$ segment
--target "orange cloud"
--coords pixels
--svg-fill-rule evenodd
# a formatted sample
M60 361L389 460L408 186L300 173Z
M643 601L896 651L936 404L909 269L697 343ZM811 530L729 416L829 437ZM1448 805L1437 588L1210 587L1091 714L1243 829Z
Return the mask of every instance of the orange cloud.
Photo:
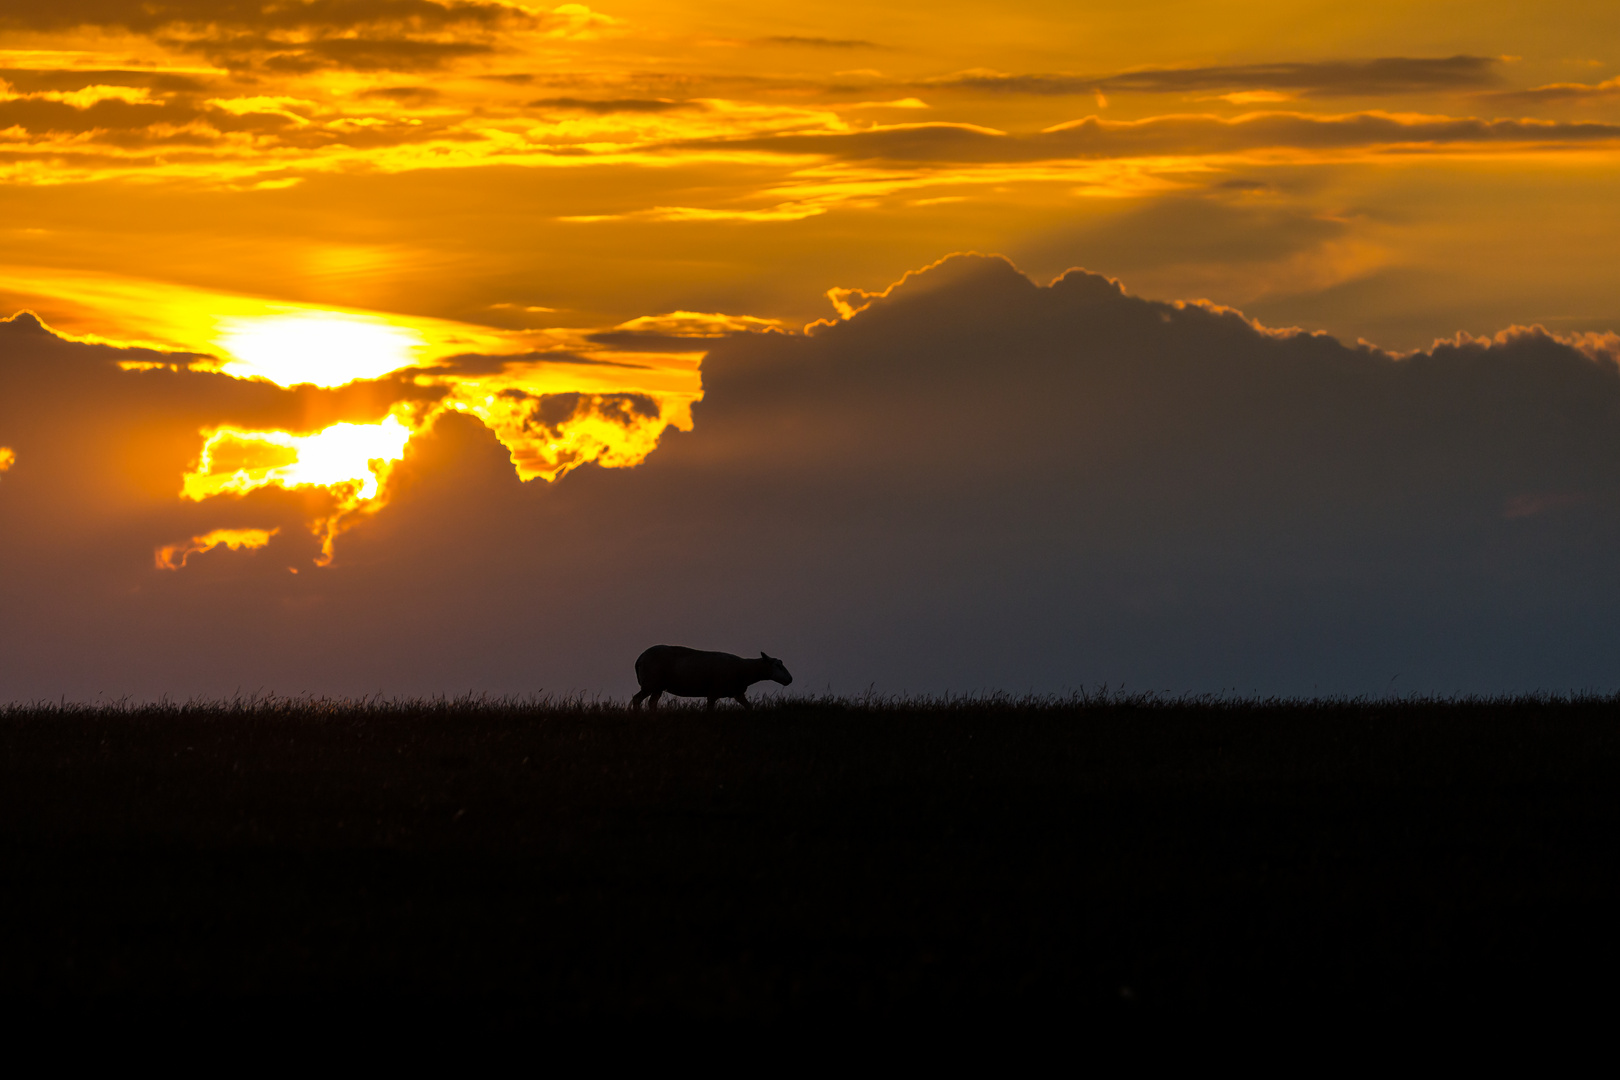
M181 497L198 502L224 496L240 497L262 488L326 491L331 505L309 523L321 547L317 565L330 565L337 537L388 504L388 480L411 440L450 412L477 418L507 448L518 479L554 481L580 465L593 462L608 469L639 465L656 447L665 429L692 430L691 405L701 397L697 361L658 354L618 354L619 361L574 361L542 355L531 359L490 357L487 371L461 357L458 365L422 371L413 383L439 391L437 400L400 402L380 422L365 424L342 422L303 434L276 429L260 430L227 425L206 430L196 463L183 475Z
M1334 151L1363 148L1583 144L1620 141L1620 124L1416 115L1372 111L1327 116L1296 112L1257 112L1230 119L1211 115L1179 114L1132 121L1112 121L1090 116L1054 125L1036 134L1012 134L971 124L937 123L878 126L860 131L785 135L693 143L691 147L719 145L780 154L820 154L847 160L961 163L1014 163L1074 159L1229 154L1260 150Z
M701 357L716 337L774 327L774 321L709 313L677 312L627 323L596 342L591 331L508 332L439 320L282 304L132 280L18 271L15 283L78 306L80 340L208 349L214 356L169 352L119 356L115 365L132 375L147 372L216 376L259 386L288 403L280 412L303 417L303 425L265 417L258 423L215 423L202 428L196 456L180 478L180 497L191 502L241 498L264 489L325 493L308 526L319 543L318 566L331 564L336 538L388 504L390 478L411 440L451 413L476 418L505 446L519 479L553 481L587 462L614 469L636 466L655 449L666 429L692 430L692 405L701 398ZM524 343L548 348L513 354Z
M339 423L308 435L296 435L281 431L255 431L223 426L208 433L195 468L184 474L181 495L196 502L220 495L244 495L263 487L326 489L333 496L334 508L314 521L310 527L320 542L319 566L331 563L335 537L352 525L357 516L377 511L383 485L414 431L392 415L376 425Z
M144 35L180 51L200 54L228 70L300 74L332 69L354 71L432 70L471 56L492 54L501 36L532 34L543 39L589 40L620 23L581 4L565 4L548 11L492 0L367 0L348 3L233 4L196 0L144 5L106 4L91 0L65 0L45 8L27 9L0 16L0 27L44 32L88 29Z
M1465 55L1446 57L1387 57L1374 59L1171 68L1150 68L1100 75L1042 74L1007 74L991 71L972 71L924 81L922 85L1044 96L1129 92L1166 93L1225 90L1240 91L1279 90L1314 96L1375 96L1473 88L1498 82L1497 58Z
M155 565L160 569L177 570L185 566L190 555L205 553L223 545L232 551L263 548L279 532L279 528L261 529L217 529L183 542L161 546L155 550Z
M1593 103L1620 99L1620 76L1595 84L1573 83L1555 83L1522 90L1496 92L1484 96L1493 101L1522 105L1577 103Z

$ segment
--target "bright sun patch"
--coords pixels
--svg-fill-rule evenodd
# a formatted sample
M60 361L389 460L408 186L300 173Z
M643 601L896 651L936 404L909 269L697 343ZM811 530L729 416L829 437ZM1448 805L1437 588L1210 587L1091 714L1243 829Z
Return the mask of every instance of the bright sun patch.
M610 328L620 339L608 348L593 340L601 328L505 329L424 317L351 309L320 308L105 275L64 274L42 269L17 274L0 265L0 291L49 286L71 328L52 332L82 342L159 350L156 354L131 353L117 362L121 370L203 374L261 380L299 392L337 421L317 430L222 424L201 429L198 455L182 476L180 497L194 501L241 497L267 487L316 495L309 527L320 543L319 566L331 563L334 539L387 504L389 479L411 440L449 413L478 420L504 445L519 479L552 481L589 462L608 468L634 467L655 449L666 429L692 430L692 404L701 399L702 349L686 344L672 352L659 351L658 338L718 338L781 328L775 320L685 311L645 317ZM166 546L159 564L177 570L200 539ZM396 378L349 395L341 387L397 373ZM648 351L627 350L638 334L648 337ZM10 459L0 449L0 473Z
M417 331L377 318L339 312L299 312L294 314L220 319L217 345L231 358L221 365L221 372L239 378L262 378L284 387L305 384L332 388L360 379L373 379L418 363L417 353L426 343Z
M356 515L372 512L379 507L374 503L392 466L401 459L413 431L393 415L376 424L339 423L308 435L222 427L208 431L196 468L183 474L182 496L197 501L224 494L244 495L259 488L326 488L334 497L332 512L313 521L312 530L321 542L320 566L331 562L333 542Z

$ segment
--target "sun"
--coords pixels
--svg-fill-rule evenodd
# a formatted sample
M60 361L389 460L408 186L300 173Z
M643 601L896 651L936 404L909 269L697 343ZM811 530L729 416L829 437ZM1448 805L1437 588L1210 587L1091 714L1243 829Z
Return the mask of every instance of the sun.
M372 379L419 363L418 352L427 342L416 330L378 318L340 312L300 312L281 315L220 319L216 343L230 358L218 370L237 378L261 378L285 387L305 384L334 388L360 379Z

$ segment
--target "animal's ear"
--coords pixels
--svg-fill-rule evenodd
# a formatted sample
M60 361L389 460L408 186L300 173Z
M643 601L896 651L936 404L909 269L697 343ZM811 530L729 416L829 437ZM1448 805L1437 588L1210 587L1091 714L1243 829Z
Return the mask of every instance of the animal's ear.
M761 651L760 656L764 659L771 659L764 651Z

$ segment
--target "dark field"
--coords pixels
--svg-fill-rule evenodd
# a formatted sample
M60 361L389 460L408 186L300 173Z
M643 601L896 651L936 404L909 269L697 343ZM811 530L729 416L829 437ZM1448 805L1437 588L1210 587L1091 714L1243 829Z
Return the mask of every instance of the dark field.
M1609 699L1355 703L1126 702L776 703L749 713L466 702L364 704L299 702L116 709L0 709L0 988L13 999L61 1006L315 998L357 1007L409 1001L479 1003L492 1018L638 1015L761 1018L1011 1013L1042 1016L1163 1010L1389 1010L1416 1015L1473 1004L1591 1004L1608 992L1620 950L1620 701Z

